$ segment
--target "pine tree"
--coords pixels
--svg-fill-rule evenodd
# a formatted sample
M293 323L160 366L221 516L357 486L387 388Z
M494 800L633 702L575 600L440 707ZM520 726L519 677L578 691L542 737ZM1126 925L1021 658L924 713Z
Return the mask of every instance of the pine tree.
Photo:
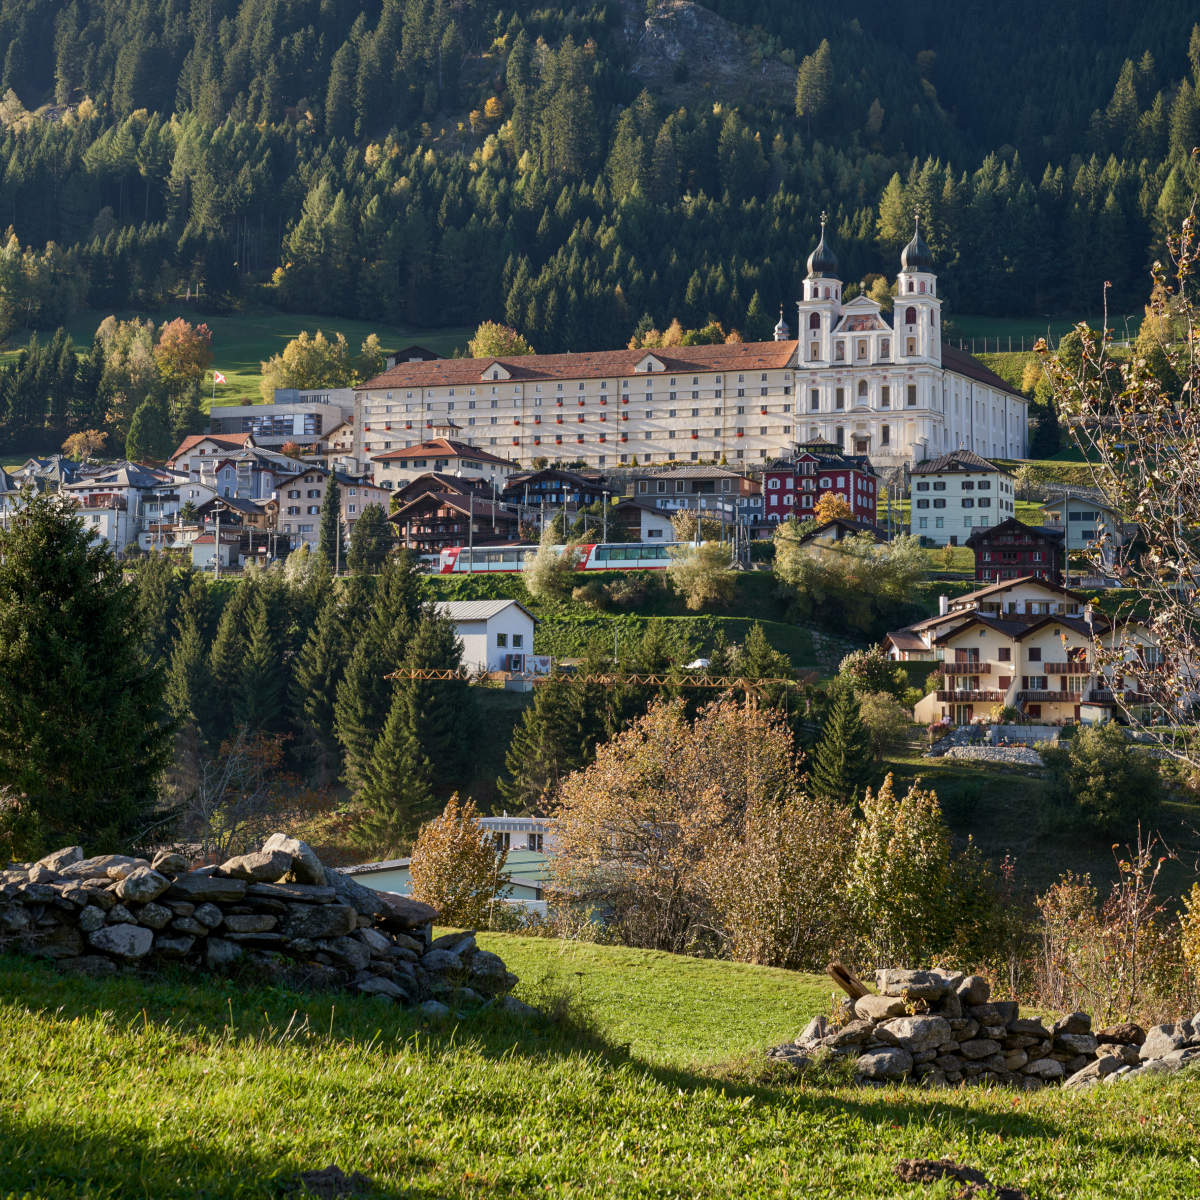
M209 675L214 693L228 694L237 684L246 657L248 625L251 619L254 599L254 587L244 581L235 587L221 614L209 655ZM210 747L214 749L222 743L233 729L233 714L228 704L214 704L203 722L205 735Z
M861 722L857 701L850 689L840 688L836 695L827 717L813 757L813 765L809 775L809 789L817 799L854 805L870 780L870 749L868 735Z
M345 671L348 648L346 625L348 618L335 595L330 594L326 599L297 656L292 678L291 703L294 724L298 732L301 753L310 758L322 783L339 773L341 750L335 732L334 715L337 686Z
M473 694L464 680L427 680L400 681L409 698L412 726L423 754L434 766L439 783L457 781L468 762ZM403 666L410 670L458 670L462 661L462 645L449 618L430 612L421 619L406 650Z
M535 689L533 702L524 712L513 734L505 759L508 776L498 780L498 789L510 808L520 812L546 810L561 779L585 764L580 753L578 734L573 712L572 693L576 686L563 676L556 674Z
M164 701L161 666L146 660L139 642L134 597L107 545L95 542L74 505L59 497L32 494L0 531L0 785L16 802L0 818L20 857L35 857L43 848L74 841L106 850L138 843L147 829L158 801L158 781L170 755L171 729Z
M394 531L380 505L370 504L365 506L352 527L346 560L349 570L356 573L375 573L382 567L394 543Z
M382 858L405 850L421 824L434 810L433 766L422 750L413 726L412 681L402 681L396 687L385 722L364 770L362 785L354 795L359 814L355 839L374 856Z
M341 490L335 474L331 470L328 480L320 515L318 552L324 559L331 571L337 571L344 563L345 558L342 534Z
M278 731L283 710L285 676L281 640L273 626L268 595L260 588L254 588L256 593L250 615L244 653L237 678L232 683L230 700L235 728L243 728L250 734Z
M389 559L376 582L372 608L360 627L348 635L354 647L335 695L334 729L344 757L343 778L354 791L362 786L374 746L389 712L391 688L385 676L400 666L421 607L420 584L412 556L405 553Z

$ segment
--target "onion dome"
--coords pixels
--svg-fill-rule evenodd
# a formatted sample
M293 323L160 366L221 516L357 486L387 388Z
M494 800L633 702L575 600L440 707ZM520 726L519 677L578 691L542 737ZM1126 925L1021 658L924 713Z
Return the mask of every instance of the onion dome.
M825 239L826 213L821 213L821 235L818 244L808 258L807 267L809 277L827 277L836 278L838 265L836 256L827 244Z
M783 316L783 310L781 306L779 320L774 329L774 340L779 341L785 341L790 340L790 329Z
M919 226L919 213L915 218L915 227L913 239L903 248L901 255L901 265L902 271L910 272L915 271L930 271L933 265L931 253L921 236Z

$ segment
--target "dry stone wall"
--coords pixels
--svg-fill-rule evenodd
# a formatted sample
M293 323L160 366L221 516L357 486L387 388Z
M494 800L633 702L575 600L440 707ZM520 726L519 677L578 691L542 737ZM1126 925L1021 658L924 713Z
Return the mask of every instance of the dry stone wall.
M151 860L114 854L86 857L79 846L64 848L34 863L11 864L0 873L0 949L20 951L54 960L62 967L98 974L171 962L223 974L245 965L283 973L300 985L350 989L439 1015L490 1003L521 1011L526 1007L507 994L517 981L499 957L478 947L471 931L431 939L435 909L406 897L367 889L339 871L324 866L308 844L276 833L258 851L193 871L183 855L162 851Z
M909 1081L929 1086L992 1082L1026 1090L1059 1084L1084 1088L1141 1074L1170 1072L1200 1061L1200 1014L1178 1024L1157 1026L1147 1031L1132 1023L1094 1032L1090 1015L1076 1011L1049 1025L1037 1017L1021 1017L1016 1002L992 1001L987 979L935 970L887 970L876 972L878 992L847 1003L843 1021L833 1021L816 1016L794 1042L772 1048L768 1056L802 1071L821 1059L850 1059L856 1081L873 1085Z

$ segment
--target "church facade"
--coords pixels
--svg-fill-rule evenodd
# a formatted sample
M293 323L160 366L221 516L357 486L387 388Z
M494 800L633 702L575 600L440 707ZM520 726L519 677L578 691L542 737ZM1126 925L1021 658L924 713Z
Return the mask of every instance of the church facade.
M843 285L823 228L820 241L808 260L794 339L782 315L772 342L470 359L401 362L355 389L354 456L369 470L375 457L423 442L435 426L454 422L463 441L526 465L538 457L602 468L665 462L721 461L736 469L760 467L804 442L825 441L870 458L876 468L905 466L961 447L987 458L1024 458L1027 446L1027 401L979 362L943 343L936 273L918 229L902 253L893 313L863 295L843 302Z

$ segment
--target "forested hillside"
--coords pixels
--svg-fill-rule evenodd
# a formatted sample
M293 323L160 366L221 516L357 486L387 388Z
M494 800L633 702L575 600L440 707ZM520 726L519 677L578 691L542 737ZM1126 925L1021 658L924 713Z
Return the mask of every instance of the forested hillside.
M869 6L847 16L823 6L718 0L707 10L682 1L546 7L492 0L73 0L66 5L0 0L0 221L14 230L0 254L0 337L56 327L79 309L156 306L187 295L219 309L249 298L294 309L426 326L500 318L522 329L539 350L623 345L643 314L697 325L711 314L750 338L768 336L780 303L792 301L821 209L828 209L846 280L892 271L919 201L950 311L1005 315L1097 310L1106 279L1114 307L1128 312L1146 296L1146 271L1196 188L1188 151L1200 142L1200 40L1187 5L980 3Z

